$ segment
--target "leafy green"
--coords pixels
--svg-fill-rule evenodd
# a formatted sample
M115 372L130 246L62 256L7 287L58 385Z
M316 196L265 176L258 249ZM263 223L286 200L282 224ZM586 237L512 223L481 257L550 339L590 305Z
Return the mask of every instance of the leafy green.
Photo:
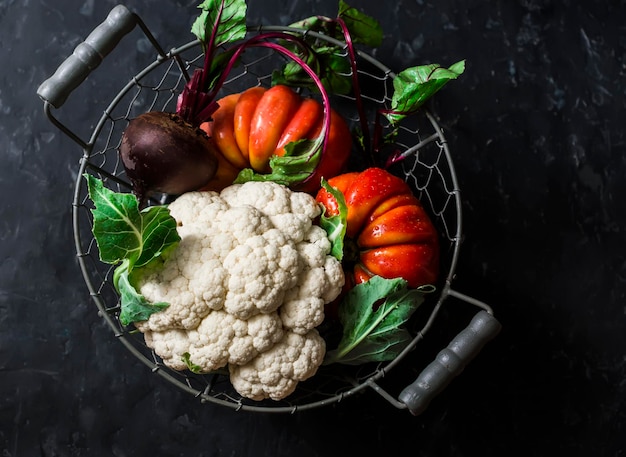
M177 246L180 240L176 227L176 221L165 206L150 206L140 211L138 199L132 194L115 192L105 187L102 181L89 174L85 174L89 195L94 204L92 232L98 246L100 258L103 262L114 265L118 265L114 273L114 286L120 294L121 307L120 322L124 325L147 319L151 314L167 307L168 303L150 303L136 291L134 283L141 272L162 262L169 252Z
M177 105L177 114L191 124L198 125L207 120L217 107L215 96L220 86L219 82L223 80L222 76L239 60L234 57L233 49L219 53L220 47L244 39L247 33L246 16L247 6L244 0L205 0L198 6L202 11L192 24L191 31L198 39L205 54L203 66L195 69L191 77L182 90Z
M463 60L454 64L447 69L442 67L437 64L431 64L413 67L401 71L393 80L394 91L391 103L391 110L384 113L389 121L395 124L409 115L413 113L420 107L432 96L451 80L455 79L463 73L465 68L465 61Z
M351 41L355 43L361 43L373 47L378 47L382 43L383 33L380 23L374 18L369 16L357 9L350 6L343 0L339 0L337 18L344 22L349 31ZM337 20L322 16L316 15L298 21L289 25L291 27L309 30L323 34L340 41L345 41L345 37L344 32L339 25Z
M320 218L320 225L327 233L328 237L331 242L331 254L340 261L343 259L344 239L347 227L347 207L343 193L337 189L329 185L327 181L322 177L321 186L334 197L338 204L339 214L332 216L327 216L325 211Z
M128 325L134 322L147 320L153 313L160 311L168 307L169 303L163 302L151 303L142 295L138 293L136 289L131 283L129 271L130 262L129 259L124 259L121 264L115 269L114 276L114 285L120 294L121 309L119 318L122 325Z
M338 48L331 46L319 46L308 55L305 61L319 76L325 89L329 92L337 94L346 94L350 92L352 85L351 78L348 76L351 70L349 61L342 55L338 52ZM272 74L272 85L281 84L296 87L307 87L313 89L316 87L313 81L299 63L292 61L285 64L281 70L275 70Z
M285 147L285 154L282 156L274 155L270 157L269 165L272 172L266 174L258 173L251 168L247 168L240 171L237 177L234 181L235 184L243 183L249 181L271 181L288 186L292 184L301 182L313 174L321 158L322 142L322 135L313 140L303 139L289 143Z
M246 21L246 16L247 6L245 0L205 0L197 7L203 11L196 19L192 25L191 31L205 47L211 42L214 48L245 38L247 30Z
M340 0L336 19L320 16L314 16L292 23L291 27L313 31L343 42L349 38L352 43L359 43L374 47L379 46L382 42L383 32L380 24L373 18L350 6L345 1ZM347 59L343 48L315 38L307 34L304 39L308 46L289 46L289 48L302 58L319 76L327 91L337 94L347 94L352 90L351 61ZM281 69L273 71L272 78L272 84L281 84L295 86L315 88L315 85L300 65L294 62L288 62ZM348 30L343 30L342 23Z
M343 333L337 348L327 352L324 364L339 363L351 365L392 360L400 354L412 340L412 336L404 326L417 308L423 303L428 287L413 289L409 288L406 281L401 278L385 279L379 276L373 276L369 281L357 285L349 291L339 307L339 319L343 327Z
M379 22L375 19L350 6L344 0L339 0L339 6L338 17L344 21L350 33L351 40L356 43L360 43L372 47L377 47L382 44L383 34L382 28Z

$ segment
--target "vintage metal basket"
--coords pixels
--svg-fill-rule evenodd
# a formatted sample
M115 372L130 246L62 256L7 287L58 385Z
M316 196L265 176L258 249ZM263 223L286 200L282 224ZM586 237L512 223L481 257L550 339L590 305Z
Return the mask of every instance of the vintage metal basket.
M203 55L199 42L192 41L168 52L164 51L141 19L122 5L118 5L38 89L46 114L51 122L79 145L82 151L76 176L74 199L72 203L76 253L83 276L94 303L116 338L154 373L206 403L223 405L237 410L271 412L291 412L332 404L371 388L399 409L407 409L417 416L430 402L501 329L489 306L452 288L462 236L461 199L451 155L443 132L432 113L426 110L403 125L396 144L406 158L393 170L410 184L430 213L441 234L443 274L438 290L411 324L412 342L397 358L390 362L358 366L322 366L312 379L300 383L295 393L282 401L253 401L240 397L231 386L226 373L202 375L171 370L145 345L142 334L119 323L119 298L112 284L113 266L101 263L92 231L91 206L83 173L90 173L102 179L110 189L125 193L131 190L117 151L123 131L131 117L150 110L174 111L177 97L193 69L202 65ZM139 72L119 76L123 86L111 99L86 139L67 126L69 122L54 114L123 38L138 27L155 49L155 59ZM378 382L411 353L433 325L443 305L451 297L478 308L470 323L455 336L399 395L391 395ZM242 64L232 73L224 87L225 92L237 92L253 85L269 85L271 71L281 64L283 57L266 48L245 53ZM369 55L359 51L359 77L369 113L389 104L394 72ZM353 98L349 96L333 96L333 106L353 123L357 122ZM297 34L314 33L292 27L249 27L249 33L279 30ZM346 44L315 33L316 38L346 49Z

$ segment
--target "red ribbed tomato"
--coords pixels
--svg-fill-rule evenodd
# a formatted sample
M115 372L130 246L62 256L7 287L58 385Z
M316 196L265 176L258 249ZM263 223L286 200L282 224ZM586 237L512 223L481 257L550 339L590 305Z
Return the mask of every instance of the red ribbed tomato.
M341 191L345 198L347 209L347 226L344 247L344 266L349 282L359 283L367 281L373 274L390 279L400 277L405 279L410 287L436 283L439 271L439 244L437 231L418 198L414 196L410 187L403 180L380 168L369 168L362 172L353 172L340 175L328 180L329 185ZM339 211L337 202L331 193L322 188L316 195L317 201L324 205L329 216L337 215Z
M273 155L284 156L286 144L304 139L313 139L320 135L324 119L323 106L315 99L302 97L287 86L277 85L269 89L261 87L253 87L243 92L226 96L218 101L219 107L212 116L212 121L200 126L213 138L219 152L217 173L208 188L212 190L220 190L231 183L241 169L250 168L259 173L266 173L270 171L269 162ZM314 192L319 189L321 176L327 179L342 172L350 153L352 141L349 129L344 119L331 108L330 117L330 129L326 150L311 178L302 184L293 186L296 191Z

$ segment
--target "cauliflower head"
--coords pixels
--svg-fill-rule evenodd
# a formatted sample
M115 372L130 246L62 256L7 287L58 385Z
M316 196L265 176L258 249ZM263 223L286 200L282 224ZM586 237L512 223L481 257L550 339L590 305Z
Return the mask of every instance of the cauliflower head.
M209 372L228 366L232 384L241 395L256 400L265 398L280 399L292 393L299 382L315 374L325 355L325 343L316 328L324 319L324 306L338 296L344 284L344 277L340 262L330 254L331 246L325 231L313 223L322 210L311 195L293 191L274 182L249 182L228 187L219 192L200 191L183 194L169 205L170 214L174 217L181 240L177 248L167 255L161 268L148 270L138 281L138 290L149 302L167 302L169 306L135 325L144 335L146 343L171 369Z

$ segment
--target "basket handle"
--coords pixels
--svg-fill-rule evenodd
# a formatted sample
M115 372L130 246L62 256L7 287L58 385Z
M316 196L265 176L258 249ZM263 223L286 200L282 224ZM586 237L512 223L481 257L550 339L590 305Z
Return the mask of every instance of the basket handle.
M135 28L138 23L138 17L122 5L117 5L110 12L105 20L93 30L85 40L76 47L72 55L67 58L58 68L54 74L39 86L37 93L43 101L47 102L57 109L63 105L68 97L87 77L117 45L122 38Z
M404 403L413 415L419 415L427 408L431 400L439 394L456 376L460 374L468 363L478 354L485 344L495 337L501 329L501 325L494 316L485 310L481 310L474 316L469 325L454 338L447 347L439 352L436 357L419 375L416 380L402 391L397 399Z

